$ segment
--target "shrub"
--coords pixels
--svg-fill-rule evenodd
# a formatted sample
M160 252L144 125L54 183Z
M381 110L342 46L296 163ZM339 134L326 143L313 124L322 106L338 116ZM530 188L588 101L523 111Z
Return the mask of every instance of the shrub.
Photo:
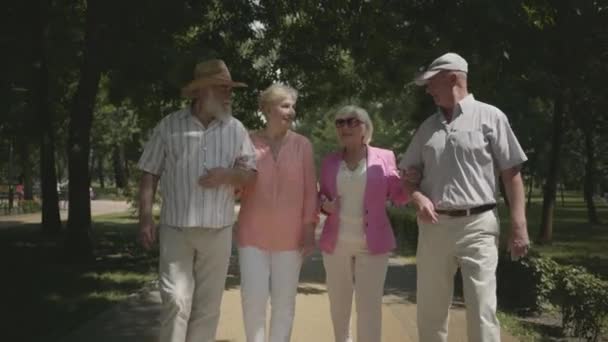
M497 271L498 286L497 291L499 305L504 309L528 313L538 313L547 304L551 304L559 309L562 317L562 328L565 335L582 338L591 341L597 341L605 330L608 319L608 283L588 272L584 268L568 265L560 265L552 259L533 254L519 261L511 261L506 254L502 253L499 259L499 265Z
M23 200L21 203L21 209L22 213L31 213L38 212L42 209L40 203L34 200Z
M397 242L398 250L401 250L405 247L416 249L418 236L418 228L415 213L413 209L405 207L389 207L388 214Z
M544 305L550 303L550 297L556 287L556 282L555 280L560 269L560 265L550 258L543 258L534 253L519 261L511 261L510 257L507 252L500 253L497 271L497 290L498 302L501 308L512 311L529 314L539 313Z
M602 280L596 276L587 272L583 267L563 266L556 280L557 286L553 296L555 304L558 305L562 314L562 326L566 335L580 337L584 338L589 341L597 341L606 327L606 322L608 318L608 282Z

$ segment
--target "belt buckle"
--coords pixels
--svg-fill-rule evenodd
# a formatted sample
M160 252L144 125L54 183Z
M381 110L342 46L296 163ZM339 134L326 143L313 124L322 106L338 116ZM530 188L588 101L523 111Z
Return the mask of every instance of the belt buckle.
M465 216L470 216L471 214L471 208L467 208L465 211Z

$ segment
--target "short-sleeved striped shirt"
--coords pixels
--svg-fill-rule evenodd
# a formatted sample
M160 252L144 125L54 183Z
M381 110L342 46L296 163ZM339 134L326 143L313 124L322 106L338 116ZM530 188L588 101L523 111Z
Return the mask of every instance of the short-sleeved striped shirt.
M162 201L160 224L176 227L193 227L220 228L232 225L235 221L234 204L234 187L225 184L215 188L202 188L198 183L198 179L210 169L217 167L236 167L255 170L255 150L247 131L240 121L232 117L212 121L206 129L192 113L189 107L166 116L156 127L150 139L145 146L144 151L138 163L138 168L149 173L160 176L160 190Z
M399 166L402 170L413 166L422 172L420 189L434 204L437 209L465 209L496 202L496 187L497 173L525 162L527 158L512 130L506 115L496 107L475 100L472 94L459 101L451 122L447 123L442 113L438 112L431 116L419 127L405 153Z

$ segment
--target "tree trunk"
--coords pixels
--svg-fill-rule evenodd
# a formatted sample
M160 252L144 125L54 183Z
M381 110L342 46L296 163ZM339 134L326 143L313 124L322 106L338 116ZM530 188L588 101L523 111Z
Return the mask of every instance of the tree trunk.
M563 92L559 92L554 102L552 138L549 167L543 188L543 203L541 225L538 238L538 242L542 244L551 243L553 234L553 214L555 205L556 191L561 151L563 128L562 130L565 107L565 101Z
M526 212L528 212L531 204L531 201L534 184L534 176L530 174L530 178L528 186L527 200L526 207Z
M124 147L116 145L113 151L113 162L115 178L115 183L117 188L124 189L126 185L126 176L125 167Z
M93 255L93 243L91 233L91 214L89 189L90 183L89 163L90 147L90 136L93 112L101 74L100 19L99 21L101 0L89 0L87 2L83 59L80 72L80 79L73 101L70 116L68 151L69 201L68 231L66 243L67 253L75 258L74 260L90 259Z
M595 183L595 163L596 159L595 154L595 149L594 138L593 125L591 121L583 131L585 138L585 151L586 157L585 164L584 187L584 196L587 208L589 224L599 224L599 219L593 198Z
M52 117L53 115L49 101L49 96L48 92L49 84L49 76L47 56L48 18L50 0L40 0L39 5L38 31L39 37L36 47L36 54L39 61L38 83L36 87L36 111L41 132L40 139L40 173L42 204L42 232L49 234L58 234L61 230L61 223L59 211L59 202L57 190L57 179L55 165L55 146Z
M24 188L24 194L23 199L28 200L33 200L33 189L32 168L32 164L30 156L31 147L29 143L22 141L19 145L21 157L22 176L20 180L23 184Z
M103 162L104 156L102 153L98 152L97 157L97 173L98 179L100 186L100 188L105 189L105 179Z

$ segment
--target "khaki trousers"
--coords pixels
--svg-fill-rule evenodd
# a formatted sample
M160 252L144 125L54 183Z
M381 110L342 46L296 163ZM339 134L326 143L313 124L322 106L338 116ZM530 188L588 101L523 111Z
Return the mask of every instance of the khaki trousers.
M159 235L160 251L159 269L160 273L160 292L162 300L160 342L210 342L214 341L220 314L221 299L223 294L231 250L232 229L227 227L219 229L195 228L178 228L161 226Z
M355 302L357 313L357 342L381 342L382 300L385 280L388 264L388 254L374 255L369 254L364 241L359 242L345 241L338 241L333 254L323 253L323 260L326 273L326 281L330 303L330 309L336 342L352 342L350 327L351 311L354 289L355 295Z
M440 215L438 224L426 224L419 221L419 234L417 256L417 311L419 340L426 342L446 342L448 334L448 314L452 301L455 270L460 267L463 280L463 286L466 308L468 339L472 342L500 342L500 327L496 314L496 278L495 273L498 261L497 246L499 231L499 224L495 211L488 211L483 213L466 217L453 217Z

